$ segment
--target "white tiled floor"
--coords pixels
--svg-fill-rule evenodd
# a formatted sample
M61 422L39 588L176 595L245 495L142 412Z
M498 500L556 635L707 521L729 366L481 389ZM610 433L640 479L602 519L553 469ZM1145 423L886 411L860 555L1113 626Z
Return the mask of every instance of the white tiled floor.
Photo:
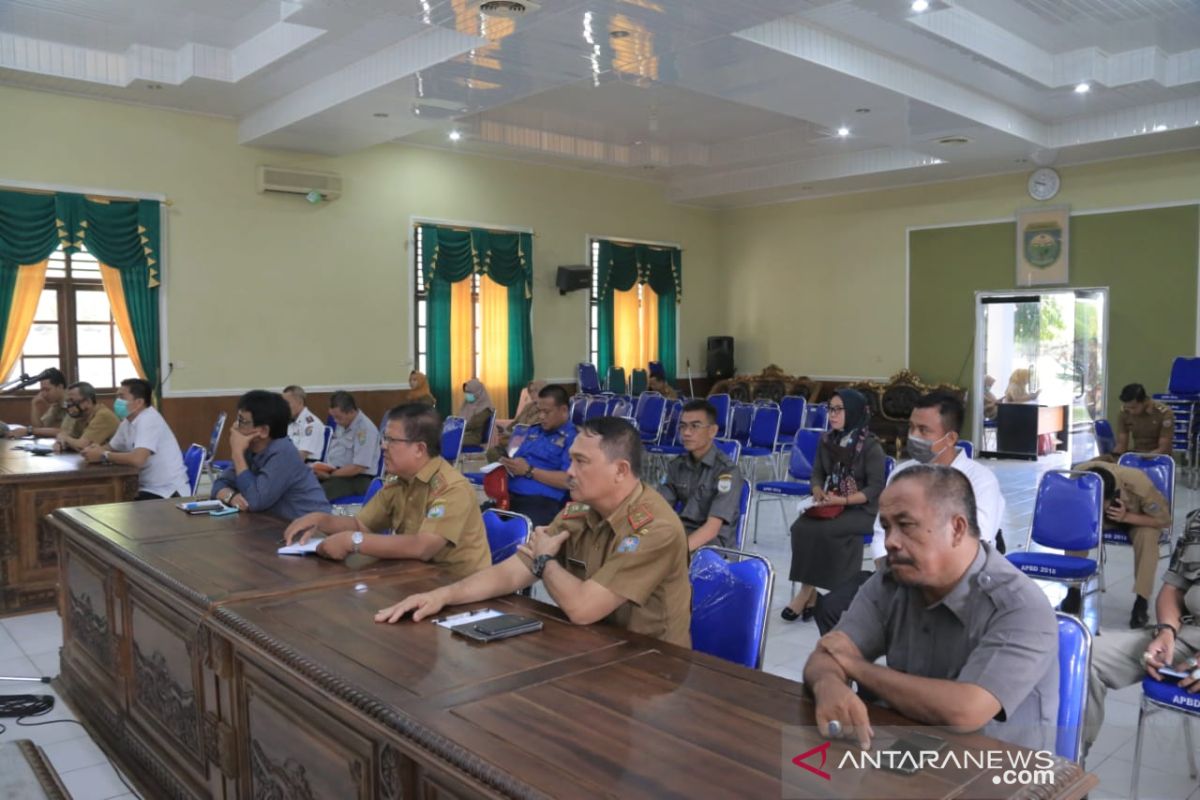
M24 728L4 719L7 728L0 741L28 738L42 746L76 800L104 800L136 797L121 783L113 767L81 726L67 723ZM776 583L764 665L766 671L800 681L803 665L819 636L814 623L786 623L777 616L789 598L790 543L776 503L763 505L757 545L747 542L747 547L770 558L776 569ZM1128 797L1140 696L1139 685L1108 693L1105 725L1088 758L1087 769L1100 777L1100 786L1089 795L1094 800ZM1179 716L1161 712L1147 721L1139 795L1148 800L1200 800L1200 782L1189 777ZM56 676L62 627L54 612L0 619L0 675ZM999 479L1008 503L1003 528L1010 549L1022 547L1028 529L1037 477L1045 469L1066 466L1050 457L1039 462L987 461ZM1132 557L1129 548L1112 547L1107 565L1108 590L1100 599L1102 628L1125 628L1132 603ZM1187 488L1181 476L1176 490L1175 511L1177 531L1187 512L1200 505L1200 491ZM0 693L55 693L51 686L0 682ZM75 718L66 706L58 702L53 713L33 721ZM1166 569L1166 559L1159 563L1159 576ZM788 520L794 517L793 505L788 507ZM1200 724L1195 732L1200 743Z

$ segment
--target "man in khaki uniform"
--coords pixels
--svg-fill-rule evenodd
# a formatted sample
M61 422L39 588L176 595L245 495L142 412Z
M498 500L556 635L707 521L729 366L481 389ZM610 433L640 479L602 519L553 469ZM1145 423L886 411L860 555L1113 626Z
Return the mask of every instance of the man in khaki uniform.
M638 478L643 450L638 431L622 419L604 417L585 422L571 447L571 465L568 472L573 501L547 527L540 527L512 558L457 583L426 593L413 595L377 613L376 622L396 622L411 610L415 622L439 612L445 606L476 602L517 592L539 579L572 623L584 625L604 621L684 647L690 647L691 590L688 573L688 548L682 524L662 497Z
M462 578L485 569L491 564L491 554L474 489L465 477L440 456L441 419L436 410L426 404L410 403L389 410L382 440L387 474L393 477L353 518L317 512L307 514L291 523L284 534L289 545L298 536L301 544L320 532L330 534L318 547L317 554L338 561L355 552L381 558L407 558L443 564L452 575ZM377 534L390 528L394 535Z
M1122 410L1118 420L1115 449L1112 455L1114 460L1126 452L1171 454L1173 448L1174 426L1174 413L1169 407L1148 397L1143 386L1135 383L1125 386L1120 395Z
M1109 528L1116 527L1128 533L1134 550L1135 578L1134 589L1136 596L1131 615L1130 628L1141 628L1148 622L1148 598L1153 588L1161 531L1172 524L1172 510L1167 500L1144 472L1135 468L1116 465L1097 459L1077 465L1074 470L1098 473L1104 483L1105 526ZM1067 613L1077 613L1079 600L1078 590L1071 590L1062 607ZM1068 552L1069 555L1086 556L1086 552Z
M92 444L105 445L117 431L120 421L112 410L98 402L95 388L88 382L78 382L68 387L66 395L66 416L57 435L56 450L61 451L65 449L81 451Z

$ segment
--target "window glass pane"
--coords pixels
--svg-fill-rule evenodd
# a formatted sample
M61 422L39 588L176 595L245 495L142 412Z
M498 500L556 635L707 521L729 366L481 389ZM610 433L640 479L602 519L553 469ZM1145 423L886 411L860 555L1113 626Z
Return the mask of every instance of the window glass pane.
M422 352L427 352L427 329L421 328L418 332L418 349Z
M77 350L80 355L110 355L112 351L112 329L110 325L80 324L76 326Z
M32 327L24 346L24 353L46 356L56 356L59 352L58 323L35 323Z
M60 260L51 260L48 266L46 277L49 278L64 278L66 275L65 262Z
M128 355L128 350L125 345L123 338L118 330L113 330L113 339L114 353L117 355Z
M37 308L35 312L35 319L39 321L58 321L57 289L44 289L41 294Z
M97 387L103 387L107 388L112 386L112 361L107 358L79 358L79 380L93 384Z
M111 316L110 307L107 296L104 291L82 290L75 290L76 319L80 321L103 322L110 320Z
M19 366L11 373L10 377L14 378L18 377L22 371L27 374L31 375L35 375L47 369L52 367L56 368L60 367L59 358L25 358L23 367ZM32 388L36 391L36 385Z
M427 325L427 303L423 301L417 302L418 325L423 327Z
M111 385L116 386L121 381L126 379L139 377L131 361L128 357L119 357L114 360L115 364L115 379L117 383Z

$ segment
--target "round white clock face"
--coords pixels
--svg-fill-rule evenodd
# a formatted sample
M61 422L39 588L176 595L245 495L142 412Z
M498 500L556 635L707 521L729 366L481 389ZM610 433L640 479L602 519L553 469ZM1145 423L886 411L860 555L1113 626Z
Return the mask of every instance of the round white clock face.
M1028 182L1028 191L1031 197L1037 200L1043 201L1051 199L1058 193L1061 183L1060 175L1053 169L1046 166L1033 172L1030 176Z

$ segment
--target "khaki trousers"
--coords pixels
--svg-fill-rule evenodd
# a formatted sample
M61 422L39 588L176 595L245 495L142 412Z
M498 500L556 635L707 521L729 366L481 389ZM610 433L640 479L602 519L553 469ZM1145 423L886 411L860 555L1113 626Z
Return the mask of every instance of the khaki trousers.
M1149 600L1153 591L1159 553L1159 540L1161 533L1160 529L1147 527L1136 527L1128 530L1134 554L1135 577L1134 590L1136 594ZM1067 555L1082 557L1087 557L1089 551L1068 551Z

